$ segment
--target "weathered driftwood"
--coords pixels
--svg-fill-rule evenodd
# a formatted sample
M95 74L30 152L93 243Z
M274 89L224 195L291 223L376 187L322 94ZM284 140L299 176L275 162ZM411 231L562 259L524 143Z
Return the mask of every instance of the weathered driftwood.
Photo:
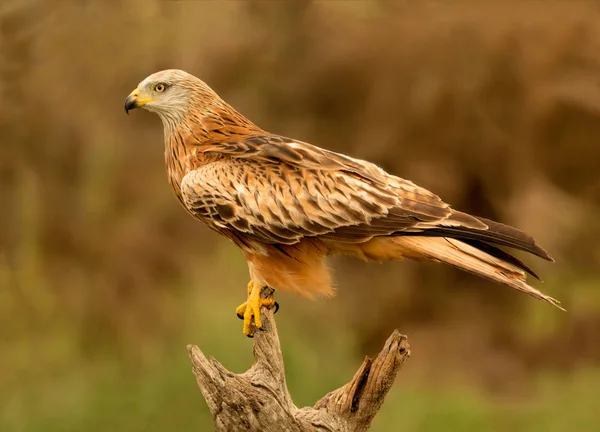
M314 407L296 408L287 389L281 348L272 310L263 309L263 331L256 331L253 349L255 364L243 374L236 374L229 371L214 358L208 359L197 346L189 345L188 350L193 366L193 372L214 419L216 431L304 432L309 431L363 431L367 430L392 385L399 370L410 353L407 338L395 330L386 342L382 350L375 359L366 358L349 383L327 394L316 403ZM272 291L263 291L263 296L271 295Z

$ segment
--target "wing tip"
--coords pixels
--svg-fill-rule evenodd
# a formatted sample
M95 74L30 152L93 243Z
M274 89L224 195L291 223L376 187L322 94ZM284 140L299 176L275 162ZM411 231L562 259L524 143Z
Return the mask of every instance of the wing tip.
M552 263L556 262L554 258L543 248L536 243L534 241L533 245L533 249L535 250L537 256L546 260Z

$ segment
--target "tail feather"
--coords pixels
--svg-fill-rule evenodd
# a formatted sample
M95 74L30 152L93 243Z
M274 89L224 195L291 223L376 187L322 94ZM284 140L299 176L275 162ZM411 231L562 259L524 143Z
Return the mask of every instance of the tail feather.
M526 272L540 281L543 282L539 275L523 262L517 258L501 249L498 248L492 245L479 240L475 240L461 239L462 242L472 246L479 250L487 253L501 260L508 262Z
M392 238L402 256L419 260L425 259L443 262L464 270L509 286L540 300L545 301L558 308L564 310L560 305L559 301L545 294L526 283L526 271L536 275L520 261L501 250L489 245L480 249L481 243L471 243L452 238L440 237L398 236Z
M398 235L407 236L449 237L463 240L470 240L481 241L516 248L531 253L552 262L555 260L543 249L539 246L531 236L516 228L480 217L474 217L487 226L487 229L475 228L461 224L455 225L450 224L455 220L459 220L467 216L472 217L461 212L455 210L453 215L448 219L448 225L437 225L419 232L399 232Z

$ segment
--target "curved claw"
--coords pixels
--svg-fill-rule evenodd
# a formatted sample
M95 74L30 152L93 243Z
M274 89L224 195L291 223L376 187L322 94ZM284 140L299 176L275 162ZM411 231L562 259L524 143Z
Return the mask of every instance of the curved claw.
M246 311L247 305L247 301L236 308L236 315L239 319L243 320L244 319L244 315Z
M244 321L243 332L247 337L253 337L254 329L262 329L262 323L260 314L260 310L263 306L269 309L274 308L276 313L279 308L279 304L274 301L272 297L266 298L261 298L261 287L257 286L250 282L248 286L248 297L247 301L236 308L236 315Z

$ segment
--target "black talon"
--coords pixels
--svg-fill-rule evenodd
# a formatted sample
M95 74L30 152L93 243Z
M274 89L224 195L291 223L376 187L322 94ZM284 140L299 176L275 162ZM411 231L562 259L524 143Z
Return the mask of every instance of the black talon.
M276 314L278 312L279 308L279 303L275 301L274 304L275 309L273 313Z

